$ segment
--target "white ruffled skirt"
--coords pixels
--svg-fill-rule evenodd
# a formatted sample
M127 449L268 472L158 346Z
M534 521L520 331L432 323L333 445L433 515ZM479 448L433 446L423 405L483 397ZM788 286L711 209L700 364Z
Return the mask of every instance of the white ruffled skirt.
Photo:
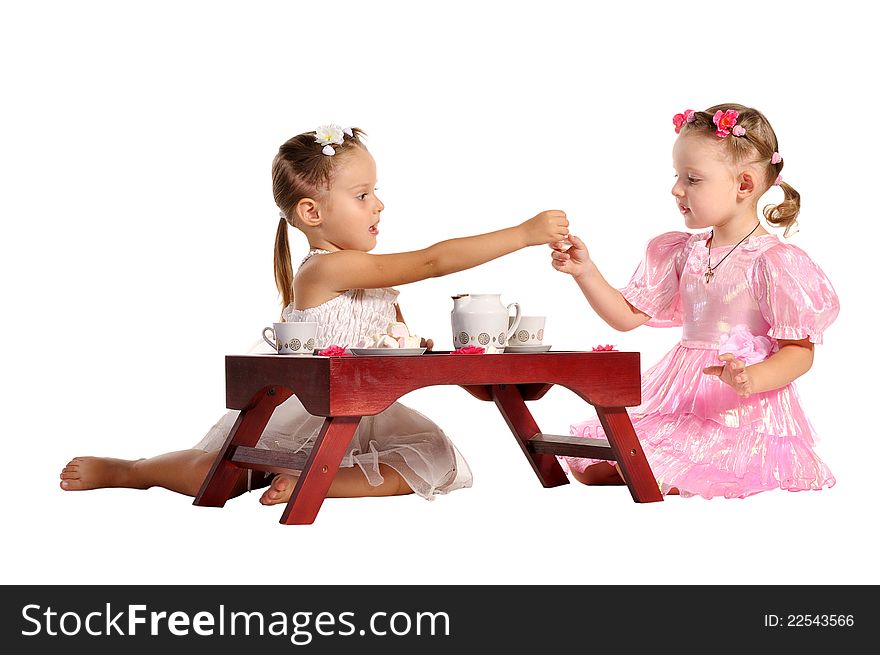
M472 473L464 458L442 430L432 421L417 411L398 402L376 415L363 417L341 462L341 467L359 466L371 486L377 486L384 482L378 464L385 464L399 473L416 494L431 501L437 495L472 486ZM309 452L325 418L309 414L294 395L276 408L257 445L258 448L296 452ZM238 409L226 413L194 448L207 451L221 448L238 416Z

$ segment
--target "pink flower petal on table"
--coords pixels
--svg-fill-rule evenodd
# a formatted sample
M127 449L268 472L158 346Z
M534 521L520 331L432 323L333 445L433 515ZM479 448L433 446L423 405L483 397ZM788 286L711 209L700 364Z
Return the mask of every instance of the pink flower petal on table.
M319 351L318 355L323 356L352 356L352 354L346 351L344 346L334 345L330 345L323 349L324 350Z
M483 347L475 346L467 346L451 351L451 354L481 354L485 352L485 350Z

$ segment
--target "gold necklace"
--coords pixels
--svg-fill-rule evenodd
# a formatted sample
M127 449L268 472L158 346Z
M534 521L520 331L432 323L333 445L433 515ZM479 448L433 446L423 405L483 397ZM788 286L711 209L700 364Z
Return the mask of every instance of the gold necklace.
M709 242L709 251L707 261L707 268L704 274L706 284L708 284L714 276L714 271L732 252L755 232L760 225L759 221L755 227L732 248L715 266L711 266L711 244L714 239L714 228L712 231Z

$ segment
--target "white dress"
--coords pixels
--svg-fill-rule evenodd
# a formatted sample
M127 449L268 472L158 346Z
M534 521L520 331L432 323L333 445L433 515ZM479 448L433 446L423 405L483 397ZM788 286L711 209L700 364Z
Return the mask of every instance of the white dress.
M341 463L342 467L359 466L372 486L379 486L383 481L379 468L381 462L398 472L418 495L430 500L436 495L472 485L472 474L465 460L442 430L432 421L420 413L400 403L396 402L378 415L363 417ZM316 307L298 310L289 305L283 312L283 321L317 321L319 325L316 341L320 349L333 344L343 346L355 344L361 339L384 331L388 324L396 320L395 305L398 291L391 289L352 289ZM325 418L309 414L294 395L276 408L256 447L297 452L310 450ZM220 449L239 413L234 410L226 413L194 448L206 451ZM316 255L325 254L325 250L311 250L303 262Z

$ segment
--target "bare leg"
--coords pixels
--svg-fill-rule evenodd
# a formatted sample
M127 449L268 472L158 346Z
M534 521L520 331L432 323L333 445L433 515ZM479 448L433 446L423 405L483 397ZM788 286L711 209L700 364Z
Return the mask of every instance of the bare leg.
M622 473L618 465L612 465L606 462L602 462L587 467L582 473L572 470L571 472L573 477L583 484L600 486L603 485L621 485L625 484ZM679 495L679 490L673 486L667 493L667 495Z
M345 467L338 469L326 497L371 497L401 495L410 494L412 490L406 482L395 469L383 464L379 464L379 470L384 479L383 483L377 486L370 485L363 473L358 467ZM296 476L285 474L280 474L273 479L270 486L262 495L260 502L265 505L272 505L288 502L297 480Z
M625 484L623 479L617 466L604 462L587 466L583 472L571 471L573 477L583 484L590 485L621 485Z
M147 459L129 460L101 457L77 457L70 461L61 473L61 488L68 491L87 490L112 487L143 489L157 486L190 496L196 496L219 451L183 450L163 454ZM242 470L242 475L232 495L237 496L246 490L247 471Z

